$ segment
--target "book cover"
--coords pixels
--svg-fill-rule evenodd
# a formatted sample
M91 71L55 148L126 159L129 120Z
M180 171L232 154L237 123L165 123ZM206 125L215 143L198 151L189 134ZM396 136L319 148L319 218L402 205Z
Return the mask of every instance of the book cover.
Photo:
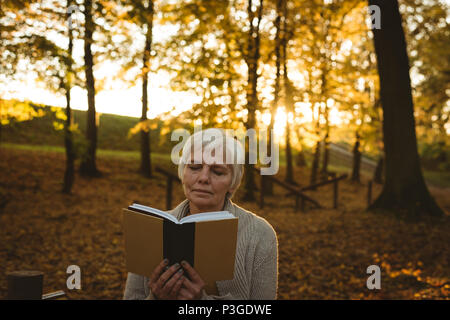
M193 214L178 220L173 216L161 210L136 204L123 209L123 224L125 240L125 250L127 271L149 277L157 265L165 258L169 259L170 265L186 260L193 266L207 284L208 291L215 291L215 281L233 279L237 237L238 219L228 212L224 211Z

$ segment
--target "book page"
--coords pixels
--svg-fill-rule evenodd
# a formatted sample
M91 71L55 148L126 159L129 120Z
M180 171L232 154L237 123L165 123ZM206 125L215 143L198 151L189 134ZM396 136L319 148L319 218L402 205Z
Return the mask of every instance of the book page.
M156 215L169 220L177 224L181 223L177 220L177 218L170 214L161 210L135 203L134 203L130 206L128 207L131 209L135 209L143 211L153 215Z
M223 220L228 219L235 218L232 214L227 211L219 211L215 212L209 212L194 214L184 217L180 219L180 223L198 222L203 221L208 221Z

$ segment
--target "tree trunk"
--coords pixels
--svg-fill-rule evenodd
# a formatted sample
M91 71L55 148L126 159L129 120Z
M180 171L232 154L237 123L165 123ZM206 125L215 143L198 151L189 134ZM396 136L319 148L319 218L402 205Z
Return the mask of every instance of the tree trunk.
M374 209L391 210L404 216L415 217L426 215L443 215L443 213L429 193L422 175L418 153L417 146L409 70L409 62L406 49L406 43L397 0L388 1L376 0L369 0L369 4L378 6L381 10L381 29L373 29L375 49L377 57L380 80L380 94L383 111L383 133L385 156L385 182L381 194L369 208Z
M323 140L323 153L321 173L326 177L328 175L329 153L329 138L330 134L329 115L329 110L326 99L324 108L323 113L325 120L325 136ZM328 68L325 66L322 71L322 84L321 88L322 94L325 98L327 96L328 92L327 82ZM327 61L325 57L325 61ZM326 62L323 63L326 64Z
M274 88L274 99L272 103L271 110L271 118L268 130L269 132L269 136L267 148L267 155L271 152L272 139L272 135L270 134L274 127L274 121L278 107L279 95L280 90L281 70L281 59L280 54L281 40L280 33L281 35L281 30L282 4L283 0L276 0L276 8L277 16L274 23L276 29L275 42L275 46L274 50L275 54L275 58L276 72ZM271 179L266 179L264 182L264 193L269 195L273 195L273 184Z
M88 99L87 124L86 129L86 136L88 143L87 155L82 158L80 169L80 173L85 176L94 177L101 175L96 166L97 129L96 120L95 93L95 81L93 73L93 57L91 49L91 45L93 41L94 24L92 14L92 0L85 0L84 5L85 9L84 14L85 18L84 47L84 58L85 66L86 84Z
M290 126L287 118L286 123L286 174L285 181L288 183L293 184L297 184L294 179L293 161L291 144L290 141Z
M72 85L72 64L70 61L68 67L67 65L68 74L65 85L66 93L66 117L64 142L65 142L66 161L66 165L64 177L63 188L62 192L69 194L71 191L74 181L74 170L75 155L74 151L73 142L72 128L73 120L71 106L71 97L70 92ZM69 25L68 34L69 39L68 50L68 54L69 58L72 58L73 44L73 34L72 27L73 26ZM72 1L68 0L67 3L67 9L71 6ZM68 13L69 16L71 13ZM67 11L69 12L69 8Z
M304 150L304 146L302 142L302 139L301 134L299 129L298 129L294 132L296 132L296 136L298 141L298 145L300 148L300 149L295 159L296 166L299 167L305 167L306 165L306 159Z
M359 149L360 147L360 138L357 132L356 137L356 139L353 151L353 164L352 175L351 180L355 182L360 182L360 177L361 157L361 153Z
M246 61L248 68L247 100L248 117L245 125L247 130L251 129L255 129L256 121L256 112L258 104L257 91L258 74L257 73L258 64L260 53L260 37L259 28L262 16L263 1L260 0L258 11L258 22L255 27L253 21L255 17L255 14L252 10L253 5L252 0L248 0L248 12L250 29L248 35L248 48ZM254 165L249 163L249 157L248 144L246 144L245 181L245 193L243 199L246 201L255 201L256 199L254 191L256 187L253 168Z
M73 144L72 126L73 122L72 112L70 104L70 87L66 92L66 114L65 133L65 137L64 139L65 143L66 161L66 165L64 177L63 188L62 192L69 194L71 191L74 181L74 170L75 154Z
M383 183L383 179L384 163L384 159L382 155L381 155L377 163L374 173L373 181L376 183L381 184Z
M267 155L270 155L271 160L273 156L271 152L271 146L274 141L272 140L272 136L271 131L272 133L274 125L274 121L273 119L276 113L272 111L271 114L271 120L270 124L268 128L268 138L267 151ZM273 195L273 183L271 179L265 179L264 184L264 191L263 189L264 194L269 195Z
M317 176L319 167L320 151L320 141L317 141L315 149L312 163L311 176L310 183L311 185L316 183L317 181Z
M321 174L327 178L328 174L329 152L329 139L330 135L329 114L329 110L327 102L328 92L328 79L330 68L329 69L330 57L330 45L328 41L329 30L330 24L330 20L324 16L324 11L321 12L322 19L324 19L322 27L322 37L323 49L320 50L321 72L321 99L324 104L323 109L323 114L325 121L325 136L323 140L323 152Z
M304 152L302 147L302 149L298 152L296 159L296 165L301 168L305 167L306 165L306 161Z
M149 1L147 11L149 15L148 16L147 28L145 45L143 57L143 66L142 72L143 76L142 95L142 108L141 121L145 122L147 120L148 102L148 77L150 65L150 56L152 41L153 13L153 1ZM152 176L151 161L150 136L150 129L147 125L148 130L141 130L141 158L140 171L143 176L149 178Z
M322 166L321 173L326 176L327 176L328 172L329 156L329 133L327 132L323 140L323 151Z
M292 101L289 96L290 95L289 90L289 84L285 84L285 93L287 96L286 107L286 111L288 111L286 115L286 167L286 171L285 182L293 184L297 184L294 179L293 161L292 152L292 148L290 139L291 135L291 131L289 121L289 112L292 107ZM287 77L287 71L285 66L285 76L284 74L285 82L290 80Z
M293 103L291 87L290 81L288 76L287 61L287 46L288 42L287 25L287 0L282 1L283 14L284 18L283 23L282 51L283 72L284 90L286 118L286 171L285 182L292 184L296 184L294 177L293 165L292 150L290 138L289 112L293 112Z

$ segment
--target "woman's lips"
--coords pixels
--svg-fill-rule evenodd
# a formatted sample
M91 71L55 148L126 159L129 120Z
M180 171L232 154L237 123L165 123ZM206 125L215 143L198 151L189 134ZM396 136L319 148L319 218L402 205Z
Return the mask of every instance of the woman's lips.
M211 194L213 193L205 190L196 189L191 190L193 191L206 194Z

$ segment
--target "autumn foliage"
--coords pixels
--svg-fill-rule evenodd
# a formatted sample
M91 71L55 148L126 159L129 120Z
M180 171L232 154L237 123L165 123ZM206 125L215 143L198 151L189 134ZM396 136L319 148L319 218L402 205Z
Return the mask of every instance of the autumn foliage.
M16 150L2 147L0 151L0 172L0 266L3 275L0 279L0 299L5 297L7 286L5 273L22 269L44 271L44 293L64 289L69 299L122 299L126 277L120 209L134 201L165 209L165 179L156 172L154 179L147 179L138 174L137 161L124 157L100 157L99 168L105 175L96 179L77 177L71 196L60 193L64 166L64 153ZM256 202L240 202L243 190L239 190L234 199L237 204L267 219L277 231L279 246L279 278L278 299L449 299L448 245L450 240L449 218L408 221L389 215L365 212L367 181L363 176L361 184L345 180L339 184L339 209L333 209L332 185L306 193L324 205L323 209L309 209L305 212L295 212L295 200L275 185L274 196L265 198L265 209L260 210ZM66 290L67 267L73 264L81 267L82 290ZM381 267L381 290L368 290L366 268L373 263ZM431 187L431 191L441 207L448 212L450 205L448 190ZM307 171L294 167L297 181L309 181ZM181 187L175 184L173 203L179 203L183 198ZM159 161L158 165L175 170L172 164ZM376 184L373 194L378 194L381 189ZM283 177L285 167L278 174Z

